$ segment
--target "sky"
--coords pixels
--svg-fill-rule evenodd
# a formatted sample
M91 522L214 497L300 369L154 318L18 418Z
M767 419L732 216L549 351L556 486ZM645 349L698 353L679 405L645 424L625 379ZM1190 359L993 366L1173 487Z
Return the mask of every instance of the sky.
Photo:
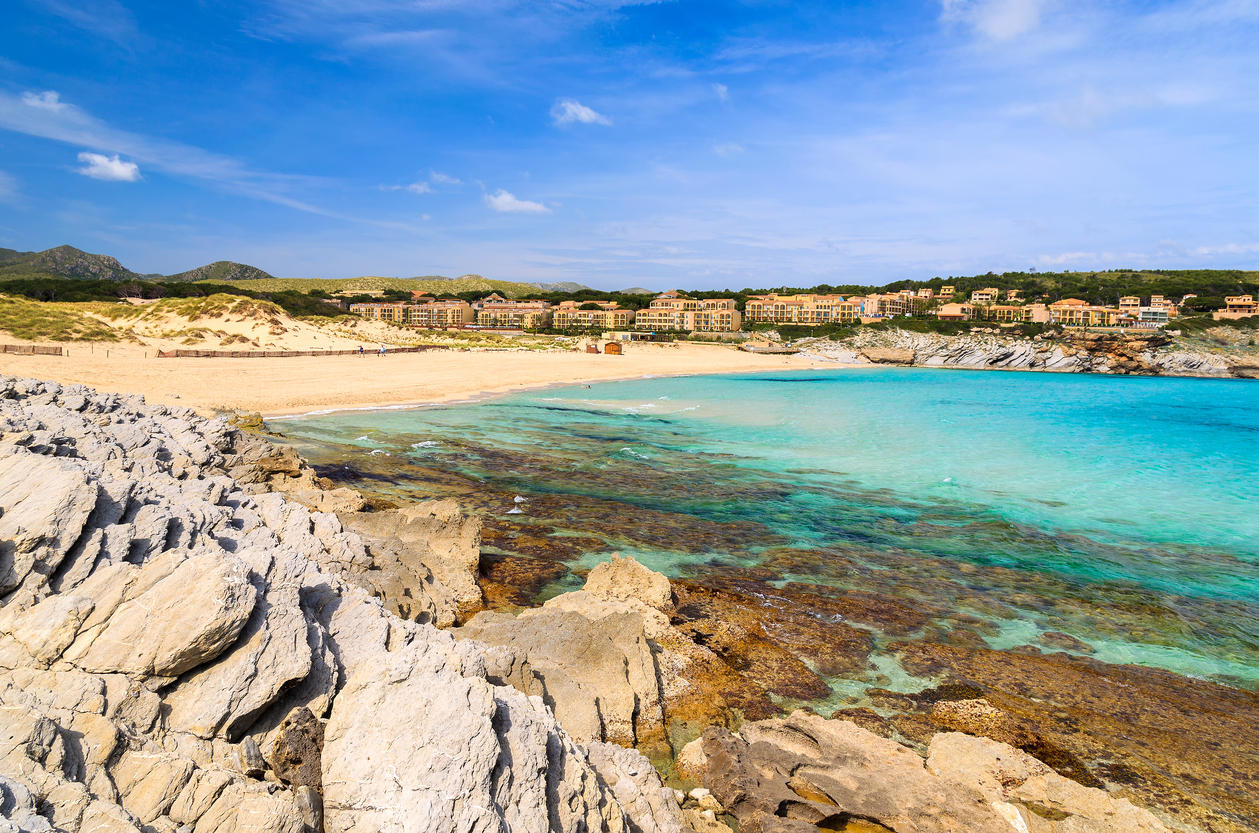
M281 277L463 275L527 281L574 281L598 288L705 289L883 283L994 271L1133 268L1259 268L1259 0L1186 0L1135 2L1052 0L925 0L921 2L617 2L613 0L267 0L178 3L125 0L7 0L0 49L0 246L35 251L63 244L114 256L137 272L170 274L219 260L245 262Z

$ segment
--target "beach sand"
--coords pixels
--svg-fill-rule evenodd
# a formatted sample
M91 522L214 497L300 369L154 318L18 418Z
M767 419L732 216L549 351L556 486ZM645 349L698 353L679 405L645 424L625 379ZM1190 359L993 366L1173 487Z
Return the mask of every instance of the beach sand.
M553 385L582 384L635 377L760 371L838 366L789 355L754 355L722 344L629 344L622 356L570 351L475 351L447 350L366 356L237 359L221 358L158 359L153 345L63 344L69 355L59 357L0 354L0 374L86 384L104 391L143 394L149 402L188 406L205 415L235 409L271 416L290 415L328 409L345 409L443 402Z

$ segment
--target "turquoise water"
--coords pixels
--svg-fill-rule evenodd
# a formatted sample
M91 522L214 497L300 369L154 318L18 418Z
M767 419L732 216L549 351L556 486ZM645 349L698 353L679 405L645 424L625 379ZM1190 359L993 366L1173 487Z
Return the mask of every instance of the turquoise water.
M332 414L287 420L276 425L314 462L368 490L410 500L450 493L514 534L533 528L555 557L579 568L606 558L609 551L628 552L675 577L700 578L760 567L766 587L790 589L801 584L860 589L914 601L941 614L935 633L959 626L942 611L983 620L977 631L990 647L1007 648L1035 641L1043 631L1065 632L1092 646L1097 659L1150 665L1248 687L1259 683L1259 384L1240 381L889 369L644 379L525 393L475 404ZM522 515L508 516L514 494L528 498ZM570 575L542 593L562 592L580 582ZM486 538L509 553L512 538Z

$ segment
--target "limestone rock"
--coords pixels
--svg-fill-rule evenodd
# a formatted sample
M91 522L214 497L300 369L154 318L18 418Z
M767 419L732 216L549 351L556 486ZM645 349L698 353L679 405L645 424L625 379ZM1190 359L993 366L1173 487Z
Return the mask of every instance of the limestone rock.
M972 788L978 787L984 798L1017 830L1039 833L1168 833L1168 828L1148 811L1134 806L1127 799L1115 799L1103 790L1083 786L1054 772L1051 768L1024 752L994 740L957 733L942 733L935 736L930 744L927 768L942 780Z
M681 833L683 829L683 817L673 791L665 787L656 771L640 752L612 744L593 742L586 745L589 763L613 792L617 801L625 813L629 828L634 833Z
M97 499L97 488L80 469L67 462L28 452L10 445L3 445L0 460L0 595L16 587L35 570L46 577L56 569L80 535Z
M237 556L221 552L185 558L174 570L139 593L134 590L145 585L146 573L165 569L165 563L141 567L130 592L124 591L122 602L112 610L107 621L82 633L66 653L66 658L85 670L101 673L116 672L175 676L213 659L236 640L254 608L258 596L249 581L249 568Z
M391 829L406 831L486 830L623 831L623 815L578 752L540 706L514 691L495 688L465 664L449 635L426 628L407 649L365 660L336 699L326 731L322 758L325 828L329 833Z
M995 808L981 800L976 788L939 778L927 771L921 758L908 748L843 721L829 721L797 711L787 719L744 724L739 737L723 729L711 728L704 734L704 751L708 760L703 783L739 819L741 830L756 833L779 828L788 821L787 829L832 828L852 817L876 821L900 833L1010 833L1010 823Z
M914 363L915 355L913 349L903 348L880 348L870 347L860 350L861 354L871 361L877 364L894 364L907 365Z
M608 741L630 746L664 730L654 656L639 615L625 612L594 621L578 614L560 610L536 609L522 612L518 618L505 613L483 612L455 632L456 636L510 649L523 660L520 676L502 680L529 695L539 695L553 709L561 725L579 742Z
M465 614L480 607L484 599L475 577L480 555L480 519L463 517L453 500L420 502L405 508L378 512L338 515L343 524L368 542L373 564L371 572L354 573L352 577L387 598L401 617L447 628Z
M644 566L630 556L622 557L614 554L608 561L596 565L589 573L583 588L587 593L611 599L623 600L636 599L649 607L664 611L673 604L673 593L667 577Z

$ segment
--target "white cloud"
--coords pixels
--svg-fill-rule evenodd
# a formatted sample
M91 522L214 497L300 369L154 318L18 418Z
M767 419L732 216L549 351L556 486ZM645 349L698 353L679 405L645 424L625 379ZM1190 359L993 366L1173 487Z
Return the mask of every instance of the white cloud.
M1192 250L1194 254L1203 255L1230 254L1247 254L1259 252L1259 244L1244 244L1230 243L1228 244L1213 246L1199 246Z
M431 193L432 189L428 183L426 182L419 181L403 187L408 191L417 194Z
M29 106L55 112L65 109L68 105L59 99L59 93L52 91L45 91L37 94L29 91L23 93L21 97L23 102Z
M123 162L117 154L111 157L95 153L83 152L78 154L78 161L86 163L84 167L76 169L76 172L93 178L107 181L134 182L141 179L138 166L133 162Z
M550 111L556 125L566 125L578 122L588 124L595 123L610 126L612 123L610 119L573 99L558 99Z
M540 203L526 200L521 200L505 190L501 189L492 195L488 194L484 196L486 204L498 212L552 213L550 209Z
M947 21L959 21L968 24L981 34L994 41L1006 41L1037 28L1040 23L1043 0L942 0L942 18Z
M726 143L724 144L716 145L713 149L716 154L725 158L735 156L744 152L744 147L735 143Z
M435 183L443 184L460 185L464 184L459 179L436 171L430 171L430 180Z
M210 182L226 190L323 216L340 217L339 215L287 196L286 192L295 186L321 184L320 178L277 174L250 170L233 158L211 153L197 147L117 130L72 104L61 101L58 92L49 91L38 94L28 93L18 96L0 92L0 128L81 147L98 149L120 155L126 155L147 166L178 175Z
M712 86L719 100L724 102L729 101L729 95L728 88L725 84L715 83Z

